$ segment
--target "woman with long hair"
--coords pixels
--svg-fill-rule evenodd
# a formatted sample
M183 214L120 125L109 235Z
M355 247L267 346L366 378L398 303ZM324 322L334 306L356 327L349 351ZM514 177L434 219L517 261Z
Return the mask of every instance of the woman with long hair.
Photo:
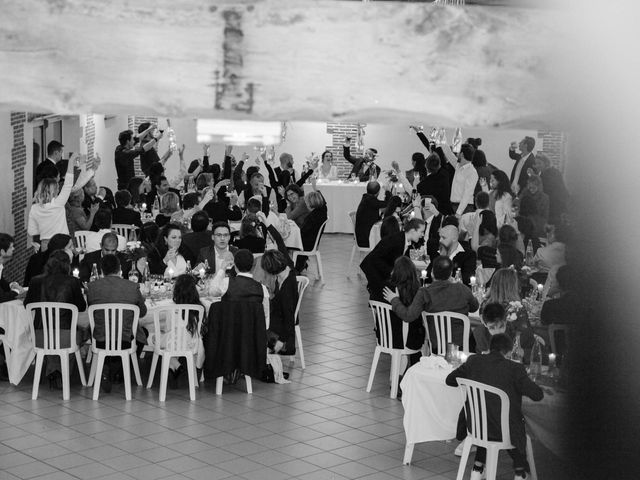
M172 215L173 215L180 210L180 205L179 198L177 194L173 192L168 192L161 198L160 207L160 213L156 217L155 221L158 226L162 227L171 222Z
M56 234L49 240L49 248L45 251L38 252L31 256L28 262L25 272L25 277L23 285L29 285L31 279L34 277L43 273L46 264L52 252L59 250L65 251L69 256L71 264L71 269L78 267L79 263L71 236L64 234Z
M513 195L509 178L505 172L501 170L496 170L491 173L490 177L489 186L484 179L479 180L483 191L488 192L490 196L490 209L495 213L499 229L504 223L509 223L512 213L512 203Z
M155 243L148 254L149 268L151 274L160 274L174 277L186 273L187 265L185 258L189 258L185 247L182 243L182 236L181 227L176 224L169 223L162 228Z
M30 281L28 291L23 305L39 302L54 302L69 303L75 305L81 313L86 309L86 302L82 292L82 285L79 279L70 274L70 256L65 250L57 250L51 252L44 268L44 273L33 277ZM50 388L62 389L62 381L60 361L59 356L47 356L46 374L49 380ZM62 309L59 320L61 332L60 337L61 347L70 347L71 321L72 316L70 311ZM34 319L35 337L36 346L43 346L43 331L42 318L37 313Z

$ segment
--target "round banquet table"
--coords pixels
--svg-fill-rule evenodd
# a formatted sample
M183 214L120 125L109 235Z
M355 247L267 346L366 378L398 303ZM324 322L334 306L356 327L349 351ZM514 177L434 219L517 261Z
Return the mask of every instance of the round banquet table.
M356 210L364 193L366 193L366 182L355 183L339 181L319 181L316 185L316 189L321 192L327 202L328 216L328 220L325 229L325 233L353 233L352 223L348 215L349 211ZM305 183L304 188L305 194L313 191L313 187Z

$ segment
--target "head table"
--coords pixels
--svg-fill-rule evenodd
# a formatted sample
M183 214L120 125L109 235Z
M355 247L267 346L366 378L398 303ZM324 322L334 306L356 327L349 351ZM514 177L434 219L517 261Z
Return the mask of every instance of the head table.
M328 220L325 229L325 233L353 233L353 228L349 217L348 212L352 210L356 210L364 193L366 193L366 182L346 182L341 180L333 181L323 181L319 180L316 185L316 189L321 192L327 202L328 216ZM304 188L305 194L313 191L313 186L305 183Z

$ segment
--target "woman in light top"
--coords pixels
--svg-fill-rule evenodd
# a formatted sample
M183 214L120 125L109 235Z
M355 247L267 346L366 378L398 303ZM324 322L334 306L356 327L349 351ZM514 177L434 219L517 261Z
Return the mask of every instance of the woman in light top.
M337 166L333 165L333 154L328 150L323 152L322 157L322 161L320 166L317 170L318 174L318 179L323 180L337 180L338 176L338 171Z
M160 207L160 213L156 217L155 221L159 227L163 227L170 222L173 215L180 210L179 199L177 194L173 192L168 192L161 198Z
M149 253L148 257L150 273L174 277L185 273L187 269L187 264L185 258L187 258L186 251L186 247L182 245L181 238L182 235L180 226L175 224L169 223L163 227L154 246Z
M496 217L498 229L506 223L510 223L511 216L512 202L513 195L511 189L509 178L505 172L501 170L496 170L491 173L488 186L483 176L478 179L482 190L489 193L490 197L490 209L494 211Z

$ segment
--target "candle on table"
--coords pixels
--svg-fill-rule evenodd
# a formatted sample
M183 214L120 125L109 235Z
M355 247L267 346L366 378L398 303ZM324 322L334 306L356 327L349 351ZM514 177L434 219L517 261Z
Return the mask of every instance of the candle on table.
M549 367L551 368L555 366L556 356L554 353L550 353L548 359L549 357Z
M204 278L205 274L205 270L202 266L199 271L200 277L203 278Z
M142 203L142 209L145 210L146 210L147 206L147 205L146 203Z
M460 354L460 359L461 363L465 363L468 357L468 355L466 353L462 352Z
M470 279L470 285L472 286L476 286L476 278L475 276L471 276Z
M422 280L425 280L427 276L427 272L424 268L421 272L421 276Z
M174 275L174 271L173 269L169 269L168 274L169 274L169 278L172 279Z
M544 288L543 284L538 284L537 287L538 292L541 293L542 293L542 292Z
M79 278L79 272L78 268L74 268L73 272L73 276L77 278Z

